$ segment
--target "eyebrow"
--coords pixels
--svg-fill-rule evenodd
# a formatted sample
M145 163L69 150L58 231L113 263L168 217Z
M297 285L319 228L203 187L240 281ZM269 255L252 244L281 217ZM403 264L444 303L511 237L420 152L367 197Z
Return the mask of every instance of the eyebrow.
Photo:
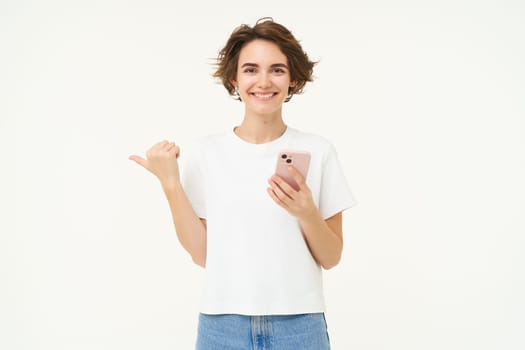
M288 66L286 64L282 63L276 63L269 66L272 68L279 67L283 67L287 69L288 69ZM258 67L259 65L255 63L244 63L241 67L241 68L248 67Z

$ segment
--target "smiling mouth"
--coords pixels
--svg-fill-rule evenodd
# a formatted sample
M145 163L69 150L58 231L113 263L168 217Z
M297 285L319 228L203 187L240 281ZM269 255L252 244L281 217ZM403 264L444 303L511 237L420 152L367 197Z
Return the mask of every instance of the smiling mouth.
M268 100L272 98L273 96L277 95L277 93L271 92L269 93L250 93L250 95L251 95L258 99L263 100Z

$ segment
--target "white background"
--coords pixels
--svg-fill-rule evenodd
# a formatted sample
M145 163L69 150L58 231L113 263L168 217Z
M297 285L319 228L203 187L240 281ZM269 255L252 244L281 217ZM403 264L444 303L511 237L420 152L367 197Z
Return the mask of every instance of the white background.
M200 136L229 129L241 121L242 105L228 97L223 87L211 77L213 59L233 29L241 23L254 24L259 17L272 16L292 30L312 59L319 60L315 82L285 106L285 120L291 126L323 135L335 143L349 183L360 203L344 215L345 247L342 264L324 274L332 349L415 349L525 349L525 217L525 6L522 1L325 1L193 2L161 1L27 1L1 0L0 5L0 349L97 349L193 349L203 273L178 244L165 199L155 178L126 158L131 154L142 154L155 142L167 138L185 146Z

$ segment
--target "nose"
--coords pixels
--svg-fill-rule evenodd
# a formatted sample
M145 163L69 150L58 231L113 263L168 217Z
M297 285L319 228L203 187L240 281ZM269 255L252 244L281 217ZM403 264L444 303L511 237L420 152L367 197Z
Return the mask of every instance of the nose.
M271 83L270 76L268 73L264 72L262 72L259 77L258 82L258 87L261 88L267 88L271 86Z

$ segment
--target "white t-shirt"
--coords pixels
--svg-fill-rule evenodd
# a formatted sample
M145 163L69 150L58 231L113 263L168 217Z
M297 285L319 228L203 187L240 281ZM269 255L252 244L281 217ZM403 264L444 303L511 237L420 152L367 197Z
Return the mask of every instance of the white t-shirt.
M322 281L322 270L311 255L296 218L275 203L267 192L269 178L274 174L278 152L282 149L308 151L312 154L306 182L312 193L313 198L324 220L355 204L354 198L346 182L334 149L330 143L322 137L302 132L288 127L282 136L268 143L254 144L242 140L232 131L207 137L199 141L196 148L182 159L181 171L184 189L198 216L207 220L207 245L205 286L202 298L201 312L207 314L273 315L321 312L325 310Z

